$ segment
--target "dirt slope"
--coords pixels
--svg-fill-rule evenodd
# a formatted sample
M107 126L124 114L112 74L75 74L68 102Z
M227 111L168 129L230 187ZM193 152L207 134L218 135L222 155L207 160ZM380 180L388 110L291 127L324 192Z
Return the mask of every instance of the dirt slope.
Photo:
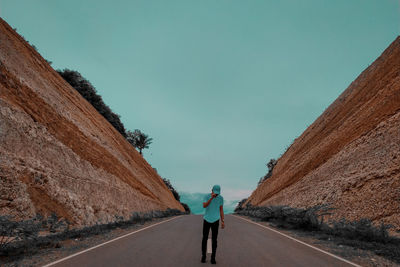
M115 215L128 216L134 211L164 210L170 208L184 210L180 203L176 201L159 176L135 149L74 89L59 76L38 53L5 22L0 20L0 214L10 214L19 219L31 217L39 212L45 215L52 211L78 225L84 225L115 220Z
M336 219L344 217L351 220L355 220L364 217L372 219L376 222L383 222L393 224L400 230L400 37L395 40L373 64L368 67L310 127L297 139L279 160L273 171L273 175L257 188L252 194L248 201L254 205L290 205L296 207L307 207L321 204L330 203L336 210L332 218Z

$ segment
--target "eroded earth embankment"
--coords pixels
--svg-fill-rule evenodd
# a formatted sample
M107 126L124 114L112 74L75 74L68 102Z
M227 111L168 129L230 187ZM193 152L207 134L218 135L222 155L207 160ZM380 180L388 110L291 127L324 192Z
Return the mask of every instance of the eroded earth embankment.
M107 222L115 220L115 215L129 217L133 211L143 212L172 208L184 211L182 206L177 202L160 177L135 149L74 89L60 77L38 53L4 21L0 20L0 215L13 215L17 219L27 219L37 214L48 215L53 212L77 225L89 225L98 222Z
M400 37L398 37L373 64L368 67L326 110L290 147L279 160L273 171L272 177L263 182L252 194L247 201L253 205L263 206L272 205L289 205L293 207L309 207L322 204L330 204L334 209L332 219L345 218L349 220L357 220L361 218L370 218L376 223L382 222L393 225L400 231Z

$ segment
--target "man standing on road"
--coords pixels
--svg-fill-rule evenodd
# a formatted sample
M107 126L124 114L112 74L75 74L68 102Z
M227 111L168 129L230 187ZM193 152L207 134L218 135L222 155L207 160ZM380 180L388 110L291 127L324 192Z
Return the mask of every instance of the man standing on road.
M225 226L224 222L223 203L223 198L220 194L220 185L214 185L212 189L211 194L206 195L204 199L203 206L205 210L203 225L202 251L202 256L201 261L203 264L206 260L207 247L207 243L210 227L212 232L212 248L211 263L216 264L215 256L216 258L217 238L219 225L219 221L221 218L221 227L223 230Z

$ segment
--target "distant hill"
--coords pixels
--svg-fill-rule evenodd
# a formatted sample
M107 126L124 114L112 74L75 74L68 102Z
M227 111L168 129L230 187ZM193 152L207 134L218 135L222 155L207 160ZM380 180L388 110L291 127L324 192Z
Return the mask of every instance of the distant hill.
M208 194L209 193L196 193L180 192L181 200L182 203L186 203L190 207L192 214L204 214L204 209L202 205L204 196ZM225 198L224 203L224 214L233 213L234 210L239 201L240 200L226 200Z
M169 208L184 210L156 172L122 135L49 65L47 61L4 21L0 20L0 215L12 215L16 219L25 219L33 217L39 213L46 216L53 212L59 217L67 219L75 225L89 225L101 222L110 222L116 220L116 216L129 217L134 211L143 212L154 210L165 210Z
M331 218L337 219L344 218L351 220L357 220L361 218L370 218L376 223L381 222L394 225L400 231L400 36L384 51L382 55L359 76L325 111L289 148L279 160L273 171L272 176L256 188L247 202L257 206L280 205L289 205L295 207L307 207L323 204L330 204L335 209Z

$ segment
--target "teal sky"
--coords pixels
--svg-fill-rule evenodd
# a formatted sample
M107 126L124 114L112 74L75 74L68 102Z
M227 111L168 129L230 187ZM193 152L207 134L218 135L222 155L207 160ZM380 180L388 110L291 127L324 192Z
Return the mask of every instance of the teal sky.
M187 0L177 1L116 1L0 0L0 16L36 47L44 58L53 61L53 68L68 68L77 70L95 86L105 101L121 118L127 129L140 129L155 139L149 150L144 151L145 158L181 192L209 192L212 184L219 183L227 199L240 199L247 196L256 186L259 179L267 170L265 163L271 158L278 158L286 147L310 125L368 65L372 63L400 33L400 2L393 0L368 0L260 1Z

